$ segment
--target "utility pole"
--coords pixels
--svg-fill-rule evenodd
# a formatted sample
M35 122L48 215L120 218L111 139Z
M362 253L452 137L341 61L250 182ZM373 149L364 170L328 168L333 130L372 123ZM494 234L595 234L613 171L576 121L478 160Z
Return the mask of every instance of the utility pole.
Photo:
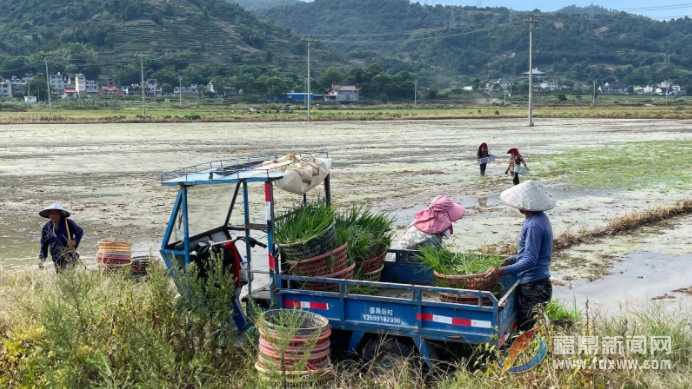
M306 94L307 101L307 105L308 115L307 120L311 122L311 108L310 79L311 75L310 68L310 43L315 41L309 36L305 40L307 43L307 96Z
M665 99L665 103L667 106L668 102L668 96L670 89L670 84L668 80L666 80L666 84Z
M182 108L182 76L180 76L178 77L179 83L179 107Z
M592 106L595 105L596 97L596 82L594 79L593 85L592 102Z
M141 78L141 83L140 87L142 95L143 116L146 116L145 94L144 78L143 67L143 54L140 53L140 58Z
M508 86L506 81L504 89L500 83L500 87L502 88L503 94L503 106L507 105L506 104L506 95ZM500 81L501 83L501 80L497 80Z
M48 59L44 58L45 65L46 69L47 85L48 98L49 108L49 114L52 114L52 103L50 85L50 78L48 68Z
M418 107L417 106L417 89L418 79L414 80L414 108Z
M523 20L529 24L529 103L529 126L532 127L534 126L533 117L533 108L532 104L533 90L533 73L532 52L532 48L533 28L535 23L539 21L538 15L531 13Z

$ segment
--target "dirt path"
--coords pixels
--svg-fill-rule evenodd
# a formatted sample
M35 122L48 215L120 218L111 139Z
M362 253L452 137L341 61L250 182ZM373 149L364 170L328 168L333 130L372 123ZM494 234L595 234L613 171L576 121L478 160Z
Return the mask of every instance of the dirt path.
M534 129L526 129L524 120L460 120L456 121L424 121L299 123L118 124L80 125L4 126L0 128L0 184L3 194L1 205L4 213L0 221L1 265L31 264L37 256L40 219L36 214L42 206L58 200L72 210L75 218L87 231L81 254L92 257L96 241L103 239L124 239L134 242L137 254L158 249L175 195L174 189L159 186L158 174L163 171L216 159L268 154L279 154L299 150L327 150L334 159L333 197L336 204L366 203L396 214L401 231L412 219L414 213L427 205L435 195L446 193L467 207L467 216L455 225L454 245L461 249L476 249L486 243L502 243L515 239L522 221L520 213L499 205L498 194L512 184L510 178L502 174L506 168L504 153L511 146L518 146L531 168L534 156L637 142L692 139L692 121L581 120L540 120ZM545 186L560 203L550 215L556 233L604 224L615 216L692 196L692 192L683 189L649 188L633 191L621 189L584 189L565 182L544 181ZM488 177L479 177L475 156L477 145L485 141L500 161L488 166ZM217 215L226 204L217 200L226 194L200 190L199 213ZM263 216L263 202L257 197L255 214L260 220ZM573 276L588 277L587 267L579 265Z

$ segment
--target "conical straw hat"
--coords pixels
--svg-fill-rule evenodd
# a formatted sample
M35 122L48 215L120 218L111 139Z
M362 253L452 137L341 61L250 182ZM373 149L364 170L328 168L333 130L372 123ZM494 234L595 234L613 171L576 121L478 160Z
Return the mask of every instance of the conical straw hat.
M556 200L552 199L538 184L531 180L529 180L504 191L500 196L500 200L505 204L511 207L526 211L539 212L546 211L554 208L556 204Z
M64 217L66 217L66 218L70 216L70 212L69 212L62 207L59 203L53 203L51 205L39 212L39 215L45 218L49 218L49 211L53 210L57 210L62 211Z

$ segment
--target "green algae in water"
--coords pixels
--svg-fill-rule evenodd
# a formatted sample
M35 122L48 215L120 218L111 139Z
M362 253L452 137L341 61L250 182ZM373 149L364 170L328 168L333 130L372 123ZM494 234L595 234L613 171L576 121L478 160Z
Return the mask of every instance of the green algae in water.
M558 154L535 156L529 160L535 178L558 179L587 187L598 188L622 188L627 190L650 189L692 189L692 141L683 141L665 141L639 142L617 146L604 145L602 148L577 150Z

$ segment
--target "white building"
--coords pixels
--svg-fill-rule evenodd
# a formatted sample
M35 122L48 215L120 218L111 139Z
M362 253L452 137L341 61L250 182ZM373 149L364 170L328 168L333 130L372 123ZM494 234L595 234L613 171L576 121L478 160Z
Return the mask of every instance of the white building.
M49 79L51 91L52 94L62 94L65 88L69 85L65 77L59 72L56 74L49 75Z
M12 85L10 81L11 80L5 80L1 82L0 83L0 96L3 97L12 97Z
M75 89L80 98L86 96L86 80L84 74L79 74L73 74L69 75L68 80L68 84Z
M549 81L544 81L540 83L540 88L544 90L555 91L553 90L559 89L559 82L555 80L547 80Z
M88 94L97 94L99 90L99 86L97 82L94 80L86 80L85 83L85 92Z
M199 90L198 85L196 84L192 84L188 87L182 87L182 94L198 94ZM181 94L181 90L180 87L175 87L174 90L174 94Z
M148 95L154 95L152 96L161 95L162 93L162 89L158 87L157 80L155 79L148 79L145 83L145 93Z
M359 89L354 85L332 85L332 87L326 91L325 100L328 101L353 102L357 102L359 99Z
M32 77L28 77L18 78L13 76L9 81L11 85L12 89L12 94L25 93L26 93L27 86Z

